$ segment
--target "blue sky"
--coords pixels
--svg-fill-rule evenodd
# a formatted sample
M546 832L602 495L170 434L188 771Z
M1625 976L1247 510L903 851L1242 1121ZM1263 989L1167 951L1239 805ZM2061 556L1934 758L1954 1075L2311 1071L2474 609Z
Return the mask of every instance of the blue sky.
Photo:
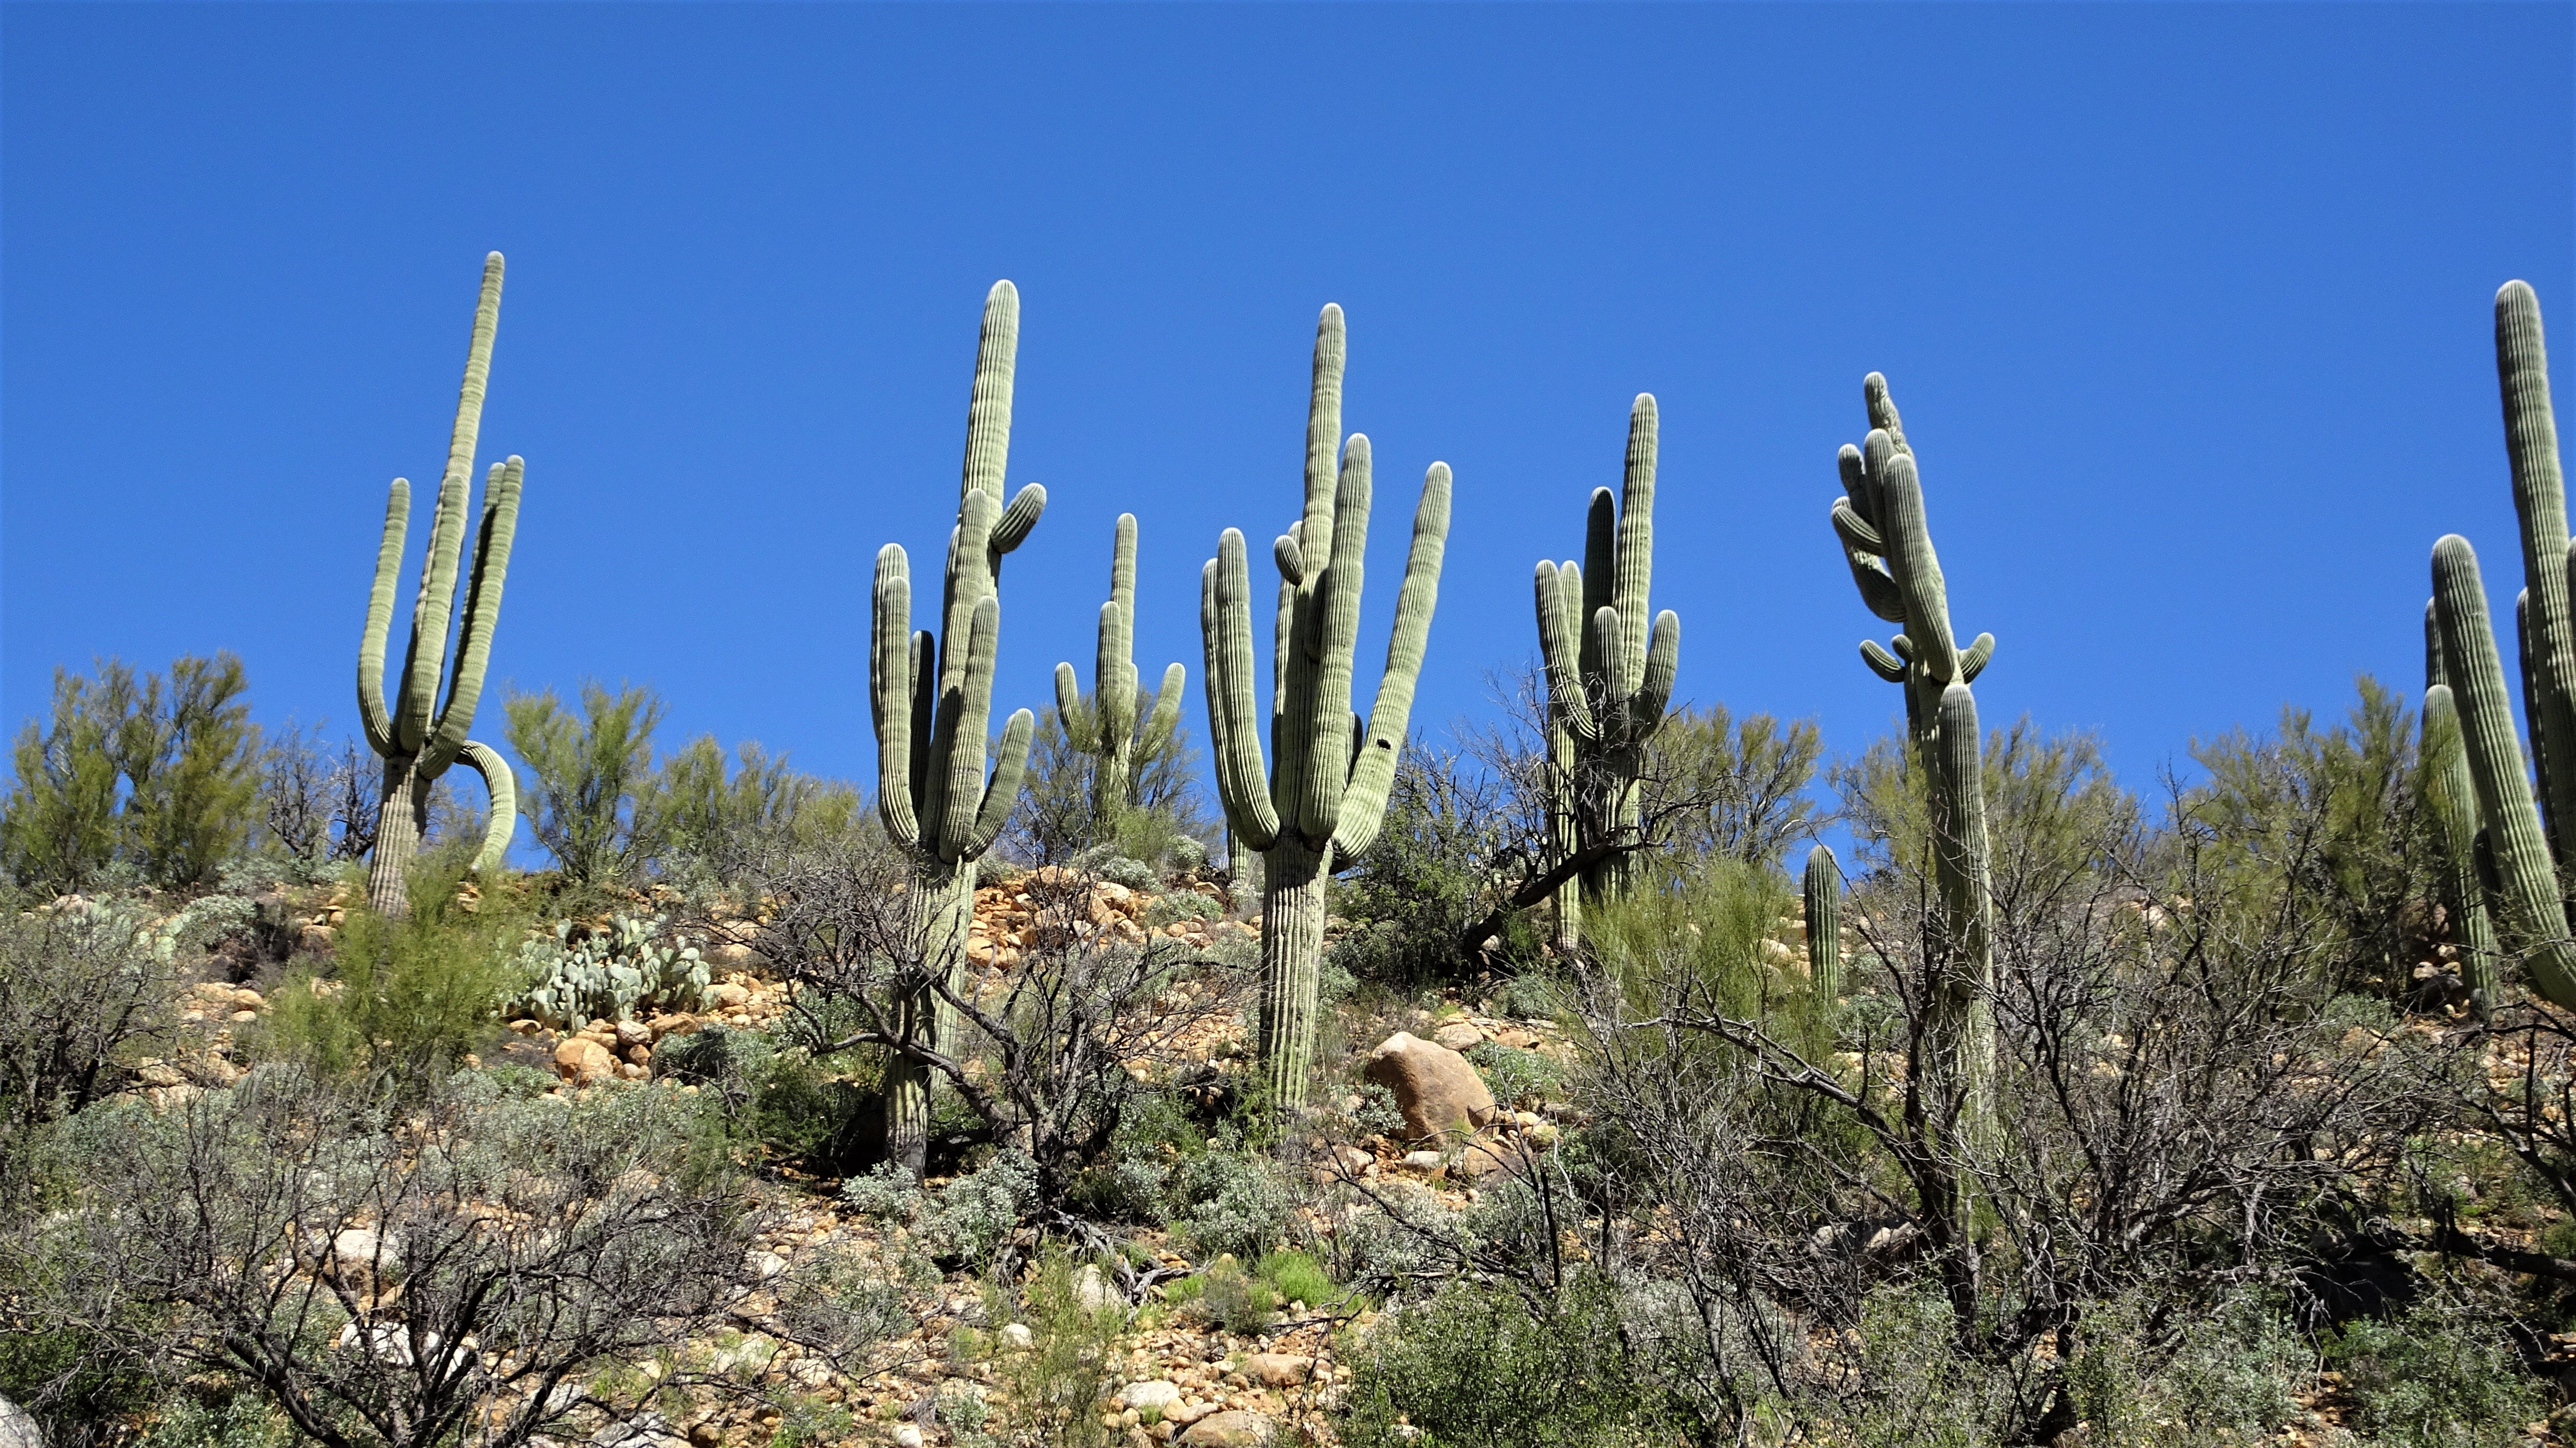
M1917 448L1958 621L2003 641L1978 690L1988 718L2097 729L2133 786L2202 735L2300 703L2339 711L2360 669L2420 688L2420 616L2433 538L2467 532L2502 605L2519 577L2492 362L2492 291L2526 277L2558 329L2562 405L2576 400L2576 6L1043 7L61 6L0 7L0 721L38 710L54 665L233 648L246 658L261 715L353 725L352 665L387 479L436 476L483 252L510 256L483 455L525 454L529 483L492 675L523 688L631 678L670 696L672 736L756 737L820 773L870 774L865 671L869 560L890 539L932 564L953 514L978 303L999 276L1025 301L1011 477L1049 485L1049 514L1005 574L1001 704L1043 705L1057 659L1087 667L1115 514L1142 519L1139 668L1185 660L1197 700L1196 575L1225 525L1266 541L1294 512L1313 316L1338 300L1352 322L1347 426L1373 436L1380 482L1361 669L1375 672L1422 468L1453 465L1457 508L1418 720L1432 727L1483 708L1485 672L1532 653L1531 565L1578 552L1587 490L1616 480L1628 398L1656 392L1664 421L1655 603L1682 613L1685 695L1822 721L1831 748L1861 748L1900 707L1853 651L1870 631L1827 529L1836 444L1859 437L1861 375L1888 373Z

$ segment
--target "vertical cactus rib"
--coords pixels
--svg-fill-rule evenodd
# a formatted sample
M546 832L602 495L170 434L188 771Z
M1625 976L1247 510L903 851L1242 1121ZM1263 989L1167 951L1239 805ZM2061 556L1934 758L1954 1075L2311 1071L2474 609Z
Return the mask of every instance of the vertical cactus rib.
M2495 346L2500 396L2532 625L2524 650L2536 679L2525 684L2530 703L2527 718L2532 754L2541 767L2539 800L2548 834L2558 858L2576 856L2576 771L2551 768L2560 760L2576 760L2576 611L2570 601L2568 516L2548 380L2545 341L2537 296L2525 282L2509 281L2495 296Z
M1279 1110L1301 1109L1312 1064L1326 892L1335 854L1364 847L1381 826L1396 755L1400 754L1436 591L1449 514L1450 475L1436 463L1426 477L1375 713L1364 721L1352 709L1351 693L1371 489L1371 451L1365 435L1340 433L1347 338L1342 311L1328 304L1319 318L1310 385L1302 515L1272 547L1278 574L1267 773L1256 711L1247 550L1242 531L1228 527L1202 574L1201 615L1210 724L1220 796L1233 837L1264 856L1263 965L1259 1038L1263 1074Z
M2439 847L2442 893L2463 958L2463 975L2471 993L2472 1006L2483 1017L2491 1012L2498 999L2499 967L2497 943L2476 865L2477 803L2452 690L2437 677L2427 687L2423 704L2422 739L2424 791Z
M913 728L914 716L913 639L910 627L911 597L907 555L898 544L883 545L877 559L872 598L871 701L872 722L878 742L878 800L880 817L894 842L909 849L920 839L915 799Z
M1633 696L1642 685L1651 624L1648 602L1652 568L1652 517L1658 444L1658 411L1653 394L1641 393L1633 400L1623 480L1612 596L1620 614L1622 647L1617 676L1611 680L1613 694L1620 697Z
M398 477L391 486L359 655L358 700L363 734L385 763L383 814L369 869L369 903L388 918L408 915L407 872L423 832L431 786L456 760L482 748L468 739L492 646L523 485L524 461L515 456L491 469L478 516L470 509L473 467L503 280L503 257L494 251L486 259L447 460L439 485L403 661L389 699L384 671L411 500L409 483ZM513 828L514 789L495 756L472 760L493 792L493 821L477 868L497 868ZM448 653L469 516L478 522L452 668Z
M2508 933L2503 943L2527 961L2540 992L2561 1005L2576 1006L2576 942L2571 942L2557 880L2515 734L2503 672L2474 550L2456 534L2440 538L2433 551L2434 598L2444 657L2470 773L2494 857Z
M962 471L961 495L982 494L992 502L998 516L1002 502L1012 417L1016 348L1019 326L1019 298L1014 284L1003 279L990 287L984 308L971 394L967 442Z
M1831 849L1819 843L1811 849L1803 870L1804 940L1808 957L1810 990L1813 1000L1830 1011L1838 1001L1841 993L1840 909L1843 890L1838 862Z

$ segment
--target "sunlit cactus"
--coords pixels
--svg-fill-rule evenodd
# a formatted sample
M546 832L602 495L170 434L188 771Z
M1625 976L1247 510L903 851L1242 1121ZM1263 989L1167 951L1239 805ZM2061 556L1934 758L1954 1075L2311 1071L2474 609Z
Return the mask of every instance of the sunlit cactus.
M359 656L358 697L362 733L386 764L378 830L369 865L369 906L391 919L409 916L407 875L425 830L432 787L459 758L483 776L492 804L476 868L493 870L502 864L515 826L515 789L499 753L466 737L475 715L495 631L523 482L524 464L516 455L492 466L485 483L470 569L463 567L471 478L502 288L503 256L488 254L449 449L414 607L404 663L389 707L383 674L408 522L410 486L400 477L391 486ZM448 652L460 570L468 580L452 669Z
M949 541L940 632L912 631L909 562L901 546L889 543L878 554L874 581L871 705L879 756L878 805L888 835L914 859L913 907L925 970L944 974L954 990L963 980L978 862L998 835L1017 800L1034 724L1030 710L1015 710L1006 723L991 777L987 778L988 727L999 629L998 574L1001 558L1026 539L1046 504L1044 488L1031 483L1003 505L1018 319L1017 291L1007 279L992 286L985 304L973 385L958 517ZM887 1065L888 1143L892 1157L919 1173L927 1145L927 1079L919 1063L898 1051ZM903 1003L903 1030L936 1050L957 1038L955 1008L925 988Z
M1583 901L1604 896L1623 880L1641 821L1641 782L1648 743L1665 720L1677 670L1680 623L1671 609L1649 617L1658 432L1657 403L1651 394L1639 394L1632 404L1621 493L1596 488L1589 503L1584 561L1538 562L1534 582L1552 764L1552 842L1562 862L1571 865L1578 851L1599 856L1556 893L1556 934L1563 945L1576 941Z
M1140 694L1138 672L1134 663L1136 518L1122 513L1116 522L1110 592L1100 611L1093 691L1084 696L1072 663L1058 663L1055 678L1058 720L1073 748L1093 758L1093 817L1101 828L1111 828L1132 802L1136 762L1169 739L1178 720L1185 677L1183 664L1169 664L1148 713Z
M1302 1107L1313 1056L1325 919L1325 888L1335 860L1358 856L1376 839L1404 742L1434 606L1450 513L1451 472L1443 462L1430 466L1414 519L1411 545L1374 710L1364 723L1352 710L1352 679L1371 491L1371 452L1365 435L1340 436L1340 408L1346 345L1342 311L1329 304L1320 316L1313 361L1302 517L1273 543L1279 574L1270 714L1256 714L1250 578L1244 535L1227 528L1201 580L1205 686L1221 801L1235 839L1264 860L1260 1053L1267 1088L1283 1111ZM1266 730L1276 753L1265 768L1262 738Z
M1828 1012L1835 1007L1841 994L1842 955L1840 941L1841 904L1843 888L1838 861L1829 847L1818 843L1809 853L1802 876L1804 941L1808 958L1810 991L1815 1002Z

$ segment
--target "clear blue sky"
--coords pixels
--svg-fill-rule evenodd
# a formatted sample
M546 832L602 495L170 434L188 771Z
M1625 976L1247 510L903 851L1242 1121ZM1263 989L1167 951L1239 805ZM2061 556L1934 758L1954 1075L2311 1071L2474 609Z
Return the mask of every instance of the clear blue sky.
M2134 785L2200 735L2301 703L2339 710L2359 669L2417 689L2429 545L2448 529L2477 541L2501 606L2519 579L2490 345L2493 289L2527 277L2556 328L2560 406L2576 405L2576 10L2568 5L1366 8L58 7L10 3L0 30L0 721L39 710L54 665L233 648L247 660L260 714L353 725L352 665L387 479L437 475L483 252L510 257L483 453L528 458L527 499L492 674L521 687L648 679L671 697L673 732L759 738L817 772L870 774L865 673L870 558L891 539L931 569L953 513L978 302L995 277L1015 279L1025 302L1011 471L1055 500L1005 577L1001 704L1041 706L1057 659L1088 665L1114 515L1142 518L1140 669L1186 660L1198 702L1197 571L1227 524L1266 541L1294 512L1312 319L1329 299L1351 316L1350 427L1373 435L1381 478L1361 667L1375 673L1420 473L1436 457L1456 468L1456 516L1418 722L1481 709L1484 672L1532 653L1531 565L1578 552L1587 490L1616 480L1628 398L1652 390L1665 419L1655 599L1684 617L1683 693L1822 721L1832 748L1862 747L1899 709L1853 650L1877 625L1855 600L1826 525L1836 444L1859 437L1861 375L1888 373L1920 454L1957 620L2003 640L1979 691L1989 719L2097 728Z

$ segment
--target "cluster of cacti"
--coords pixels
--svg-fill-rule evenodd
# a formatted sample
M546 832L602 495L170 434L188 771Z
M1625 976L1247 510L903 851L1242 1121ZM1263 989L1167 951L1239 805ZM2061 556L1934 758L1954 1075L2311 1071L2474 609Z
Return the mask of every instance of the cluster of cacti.
M1647 743L1664 722L1678 666L1679 620L1671 609L1648 618L1659 414L1654 397L1640 393L1632 404L1621 494L1597 488L1590 498L1583 563L1539 561L1535 574L1536 611L1545 679L1550 756L1552 867L1589 852L1598 856L1555 893L1556 938L1570 947L1578 936L1582 901L1613 890L1626 874L1641 823L1641 782Z
M1808 959L1810 991L1814 1000L1827 1010L1832 1010L1839 1001L1843 960L1840 941L1840 916L1843 887L1838 861L1829 847L1819 843L1811 849L1802 876L1804 942Z
M515 793L509 768L495 750L469 739L493 637L521 494L524 462L515 455L493 466L486 481L453 669L448 668L449 637L466 531L471 477L502 285L503 257L496 251L487 257L466 368L400 679L389 709L384 684L386 649L407 526L410 492L407 479L393 480L359 657L358 694L363 733L386 763L379 826L371 861L368 894L372 908L393 919L408 915L407 874L425 828L430 792L436 780L460 758L483 776L492 801L486 836L475 865L488 870L502 864L515 825Z
M1201 579L1205 687L1220 796L1234 842L1264 857L1259 1049L1266 1088L1282 1111L1303 1105L1314 1045L1325 918L1325 889L1335 857L1356 857L1377 837L1401 752L1435 602L1450 513L1450 469L1437 461L1427 471L1375 707L1365 723L1353 712L1351 695L1371 489L1370 447L1364 434L1340 435L1346 343L1342 310L1328 304L1319 318L1312 370L1302 517L1273 543L1280 580L1275 618L1271 708L1266 722L1256 712L1249 572L1243 533L1227 528ZM1265 770L1262 735L1266 725L1274 753Z
M1001 558L1026 539L1046 504L1045 489L1030 483L1004 506L1018 321L1017 291L1007 279L992 286L985 304L974 374L959 510L949 541L939 633L912 630L908 557L899 545L886 544L876 560L870 669L872 717L879 751L878 809L889 836L914 858L915 878L910 892L924 969L961 983L978 863L1016 806L1035 720L1026 708L1009 716L991 777L987 779L988 730L999 629L997 582ZM927 1143L928 1081L917 1059L898 1052L888 1061L888 1143L894 1157L918 1173ZM927 988L910 992L900 1006L906 1038L936 1051L956 1040L955 1009Z
M2541 994L2563 1005L2576 1006L2576 940L2571 940L2559 862L2576 857L2576 609L2571 609L2568 517L2548 384L2542 322L2536 297L2527 283L2512 281L2498 292L2495 305L2497 367L2527 584L2515 608L2525 711L2532 744L2528 775L2475 553L2464 537L2446 534L2434 546L2425 706L2425 771L2474 1003L2483 1014L2495 1004L2497 958L2506 951L2525 962ZM2492 929L2474 903L2482 877L2501 925Z
M1904 688L1910 739L1928 788L1936 885L1928 1030L1940 1112L1971 1138L1985 1130L1994 1066L1992 902L1982 783L1981 736L1971 684L1994 653L1991 633L1960 649L1950 622L1945 584L1931 539L1916 464L1882 375L1871 372L1863 387L1870 431L1863 445L1842 447L1838 461L1845 490L1830 517L1863 602L1874 614L1902 628L1886 647L1865 639L1860 650L1873 671Z
M643 918L619 915L605 931L579 929L569 920L557 923L549 938L528 941L521 949L520 961L533 983L511 1009L546 1025L577 1032L594 1020L614 1022L632 1020L642 1010L698 1011L713 983L709 965L695 945L684 938L663 944L666 917Z
M1093 690L1085 697L1071 663L1059 662L1055 677L1058 721L1070 744L1093 759L1093 818L1102 828L1112 827L1131 802L1135 761L1170 737L1179 715L1186 670L1178 661L1168 665L1148 716L1138 689L1139 675L1134 663L1136 518L1123 512L1116 521L1110 596L1100 611Z

